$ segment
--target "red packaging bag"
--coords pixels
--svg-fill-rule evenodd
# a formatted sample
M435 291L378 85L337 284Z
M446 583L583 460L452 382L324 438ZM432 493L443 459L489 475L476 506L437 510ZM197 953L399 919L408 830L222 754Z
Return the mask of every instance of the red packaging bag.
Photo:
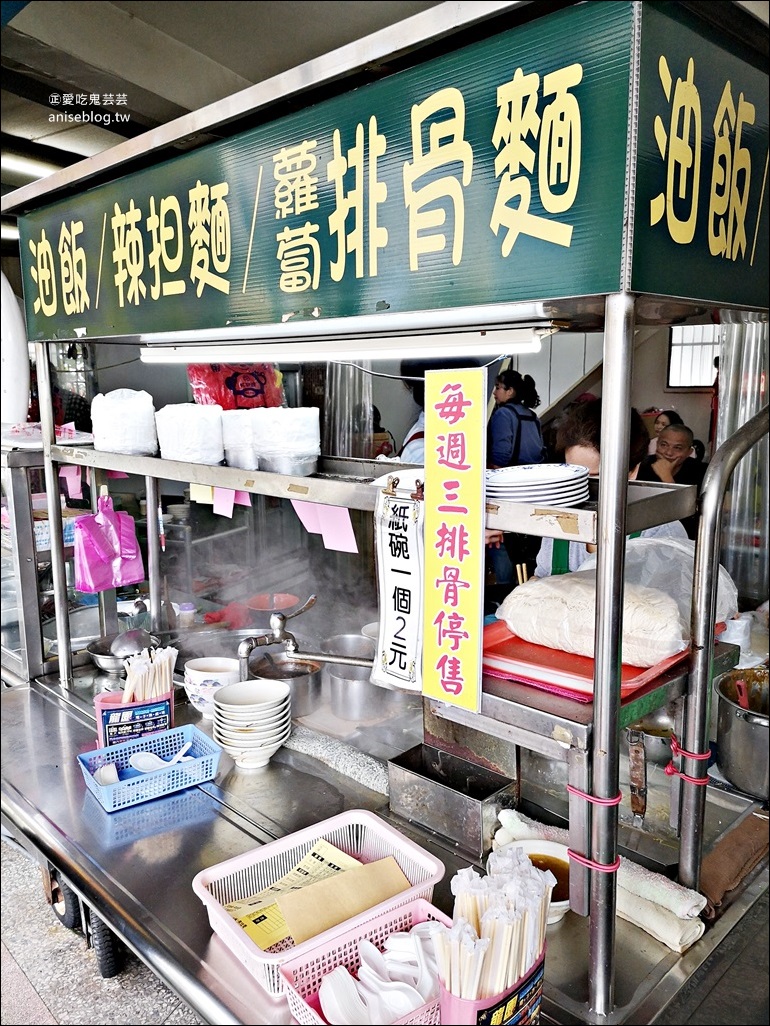
M188 377L196 404L203 405L219 405L224 410L244 409L281 406L283 402L282 374L273 364L192 364L188 366Z

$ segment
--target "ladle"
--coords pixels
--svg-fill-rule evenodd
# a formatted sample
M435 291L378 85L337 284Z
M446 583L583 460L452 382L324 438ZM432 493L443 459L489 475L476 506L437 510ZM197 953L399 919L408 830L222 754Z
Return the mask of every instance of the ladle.
M735 688L737 693L739 706L745 710L750 709L746 682L743 680L739 680L735 682Z
M174 764L183 761L191 761L192 757L185 755L191 746L192 742L188 741L182 747L171 759L165 760L152 752L136 752L130 756L129 761L132 768L144 773L152 772L158 770L165 769Z
M137 654L153 645L153 636L143 628L133 628L120 634L113 640L110 650L113 656L126 657Z

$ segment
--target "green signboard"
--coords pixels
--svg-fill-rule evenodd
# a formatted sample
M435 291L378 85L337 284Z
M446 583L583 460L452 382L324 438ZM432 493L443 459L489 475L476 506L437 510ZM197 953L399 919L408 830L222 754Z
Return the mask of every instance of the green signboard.
M674 4L644 4L641 40L641 81L638 126L638 153L632 277L632 291L699 299L714 305L733 304L752 309L768 308L768 74L748 61L745 54L730 51L730 37L717 37L703 22Z
M91 338L302 321L321 323L326 319L363 317L616 292L620 286L633 12L632 3L584 3L562 10L346 94L20 218L25 305L30 339Z

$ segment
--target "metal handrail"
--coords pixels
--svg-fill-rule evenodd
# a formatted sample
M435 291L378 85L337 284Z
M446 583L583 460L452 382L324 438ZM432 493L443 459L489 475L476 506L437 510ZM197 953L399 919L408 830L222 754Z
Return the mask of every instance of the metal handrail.
M731 476L740 459L770 430L770 407L765 406L721 445L710 461L704 478L699 500L700 519L695 554L691 617L691 652L685 717L683 746L686 752L696 754L708 752L709 691L713 653L723 500ZM699 888L706 798L705 786L693 783L684 777L682 781L682 826L680 847L679 882L695 890ZM685 754L682 773L697 780L707 778L706 760L688 758Z

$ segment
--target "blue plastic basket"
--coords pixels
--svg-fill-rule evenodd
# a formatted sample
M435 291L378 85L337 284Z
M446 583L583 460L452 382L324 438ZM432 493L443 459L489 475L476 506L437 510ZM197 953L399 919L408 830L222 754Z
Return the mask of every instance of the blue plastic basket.
M181 790L214 779L222 749L203 732L189 724L83 754L77 756L87 786L106 810L111 812ZM151 752L163 759L170 760L188 740L192 745L186 754L193 757L191 761L175 763L168 768L139 774L130 767L130 756L138 752ZM94 778L94 773L103 765L114 762L118 770L132 775L112 785L101 785Z

